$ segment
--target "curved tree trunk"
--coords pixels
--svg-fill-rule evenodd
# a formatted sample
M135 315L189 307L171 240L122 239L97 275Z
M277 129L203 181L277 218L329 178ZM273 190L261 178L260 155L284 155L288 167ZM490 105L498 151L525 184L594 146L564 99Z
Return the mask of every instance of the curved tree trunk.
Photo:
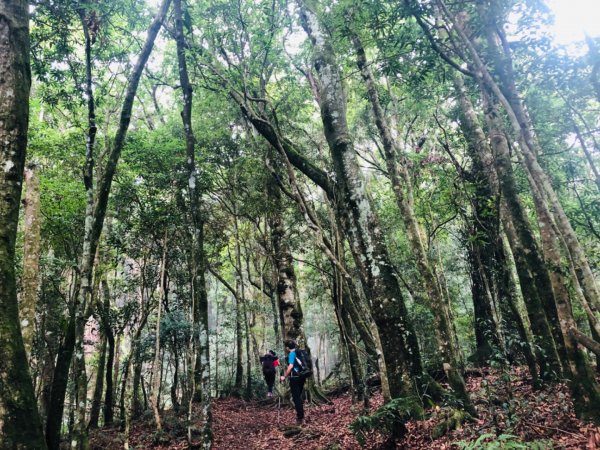
M461 125L471 153L476 165L474 169L477 184L487 182L488 187L483 187L482 197L486 196L485 192L487 191L490 199L495 200L501 196L500 186L491 149L486 136L481 127L472 103L467 94L462 76L456 73L453 78L454 86L458 97L461 110ZM500 299L505 298L512 315L518 321L517 326L522 340L525 344L523 350L527 360L534 385L537 385L538 375L537 362L533 352L533 346L526 331L527 327L523 321L517 303L511 280L512 270L512 252L510 257L504 257L507 253L504 249L504 241L498 232L487 237L489 242L495 241L495 249L488 249L489 253L496 256L496 265L488 260L488 264L484 264L488 273L493 274L502 274L497 278L499 287L498 292ZM502 213L502 208L499 208L500 221L506 224L511 219ZM488 233L494 230L494 226L487 226ZM488 279L494 276L489 274ZM480 175L485 175L484 179ZM507 289L502 289L503 285Z
M499 119L495 107L487 99L485 115L491 137L491 145L495 155L494 159L500 188L507 214L507 219L503 223L514 255L524 299L527 303L527 308L533 332L537 339L536 343L543 349L543 356L538 354L541 376L545 378L552 377L562 373L562 370L552 329L546 313L556 309L554 302L554 296L547 269L540 252L529 222L519 198L513 172L508 143L499 123ZM484 100L489 97L483 92Z
M452 388L468 412L473 415L477 415L476 411L467 392L465 382L460 371L460 359L456 335L450 316L449 305L449 299L445 298L443 290L430 262L421 238L420 228L414 211L413 200L412 181L404 163L398 161L400 150L398 145L392 134L380 102L374 78L368 64L363 46L357 34L352 34L352 39L357 55L357 63L367 87L368 94L375 118L375 122L383 145L386 164L392 186L404 225L405 230L418 268L420 289L427 294L429 301L429 307L434 317L437 347L440 351L442 366Z
M379 223L371 204L346 122L346 105L341 76L335 60L333 49L315 13L308 5L300 3L301 22L312 42L316 69L320 76L321 114L325 134L333 161L339 195L346 234L349 238L354 259L361 276L370 305L374 320L379 330L392 398L414 393L413 384L406 380L408 373L420 377L423 371L418 343L414 329L408 318L408 313L400 287L394 272Z
M88 35L86 42L86 69L89 127L86 145L86 166L84 170L84 181L86 189L86 212L83 245L83 253L80 265L80 280L76 290L73 321L74 335L73 347L78 349L78 360L76 377L81 393L77 425L71 444L76 448L86 448L88 444L85 428L85 415L87 380L84 374L85 364L83 350L83 334L89 314L93 261L103 227L112 182L125 140L131 119L132 109L141 75L152 50L171 0L164 0L149 29L145 42L129 80L123 104L118 128L102 177L98 182L95 199L93 191L93 149L96 131L91 72L91 41ZM51 408L55 413L57 418L47 423L47 436L48 446L52 449L58 449L60 440L60 427L62 416L65 390L61 387L54 392L53 386L53 404ZM74 348L65 348L65 355L68 359L67 366L67 375ZM82 9L82 23L84 23L84 31L87 35L87 23Z

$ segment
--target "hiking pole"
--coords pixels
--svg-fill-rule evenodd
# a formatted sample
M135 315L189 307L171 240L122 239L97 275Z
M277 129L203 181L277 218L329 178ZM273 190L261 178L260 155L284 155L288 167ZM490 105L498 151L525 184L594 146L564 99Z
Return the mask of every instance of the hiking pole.
M279 385L278 392L278 409L277 422L278 428L280 424L280 420L281 402L281 379L279 375L278 380Z

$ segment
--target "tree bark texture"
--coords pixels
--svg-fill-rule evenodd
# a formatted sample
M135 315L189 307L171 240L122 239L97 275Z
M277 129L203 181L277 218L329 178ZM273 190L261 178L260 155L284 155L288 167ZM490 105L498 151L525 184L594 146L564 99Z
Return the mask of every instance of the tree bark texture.
M39 265L41 246L40 188L39 169L33 162L25 167L25 176L26 188L24 210L24 238L22 288L21 300L19 306L22 333L26 352L29 356L31 350L35 328L35 317L39 286Z
M476 411L467 392L465 383L460 370L460 361L459 350L456 345L457 340L451 320L449 305L449 299L445 298L442 288L433 270L421 238L420 228L414 210L413 202L412 180L403 161L398 161L400 151L397 141L392 135L389 125L380 102L375 81L367 61L365 51L358 35L352 33L352 39L357 55L357 64L365 82L373 111L377 128L383 144L386 165L397 204L400 210L406 233L417 267L419 275L419 283L421 291L427 292L429 307L434 317L436 340L442 362L442 366L455 393L462 402L465 409L472 415L476 415Z
M91 282L93 262L104 222L111 186L130 123L133 105L141 75L154 46L154 43L172 0L163 0L153 22L149 28L146 40L130 77L122 107L119 123L114 142L108 156L102 179L98 181L95 200L90 200L91 191L93 159L92 153L96 129L91 90L91 41L87 39L86 48L87 68L88 114L89 126L86 148L86 166L84 171L87 205L82 259L80 265L81 279L75 304L75 315L72 316L75 338L72 345L78 349L77 356L81 361L77 364L79 384L83 394L86 383L82 371L85 367L83 352L83 333L88 316L88 305L91 292ZM58 417L47 423L47 440L50 448L57 449L59 445L65 387L57 386L56 394L52 395L55 403L50 407ZM87 446L87 435L84 424L79 419L75 437L75 447L80 448ZM69 362L73 354L73 349L65 348L65 355ZM85 395L81 400L79 409L84 410L86 402ZM93 205L93 212L88 211ZM79 415L81 420L82 411Z
M100 414L102 395L104 391L104 381L106 360L107 348L108 347L107 343L108 341L105 335L103 335L100 346L101 347L96 376L96 381L93 394L90 412L90 418L88 424L89 429L97 428L99 420Z
M398 397L412 391L412 385L404 381L404 375L410 373L417 376L422 375L420 352L415 332L409 318L400 287L393 270L377 217L373 211L346 122L346 105L340 72L335 61L333 49L315 13L308 5L300 3L301 21L312 43L315 67L319 75L321 84L321 115L325 133L334 165L339 196L355 262L361 273L366 294L370 303L374 321L379 329L392 397Z
M475 181L482 190L481 197L489 196L488 201L496 204L504 194L500 192L500 185L493 155L488 139L481 126L475 109L468 95L461 75L455 74L453 78L454 85L459 101L461 112L461 125L468 147L474 161L473 174ZM538 385L538 374L537 363L533 350L533 344L527 332L528 326L524 321L517 304L516 287L511 278L513 262L511 251L509 257L505 249L504 240L500 234L496 232L494 225L490 224L485 228L493 234L486 238L489 242L496 241L496 246L494 250L490 250L495 257L495 261L490 261L488 254L485 259L479 257L478 261L484 261L484 276L481 281L482 285L479 289L485 291L486 297L489 286L483 285L488 279L497 280L499 301L502 305L504 300L516 321L516 327L524 344L523 349L534 385ZM510 219L506 213L502 215L502 207L499 208L500 221L513 230ZM485 334L485 327L479 331ZM487 186L482 186L485 181ZM474 303L476 293L474 292Z
M31 82L29 59L29 23L28 2L22 0L0 1L0 236L0 437L0 448L11 449L46 448L31 379L28 369L27 358L20 326L15 277L15 244L26 150L29 115L29 94Z
M490 135L492 149L494 153L493 159L498 177L499 184L507 214L510 219L503 222L514 255L521 286L526 304L533 332L536 338L536 342L543 350L543 354L538 354L541 376L546 378L561 374L562 370L553 332L547 314L556 311L553 293L548 271L542 257L529 222L519 197L513 171L507 139L499 122L499 116L487 93L483 91L486 121Z
M283 341L290 340L299 340L303 335L303 315L296 289L296 280L292 257L288 244L281 212L282 208L281 194L277 185L273 183L268 191L273 205L268 217L268 221L271 234L271 242L274 253L274 261L278 275L276 292L277 293L282 336Z
M202 443L202 448L210 448L212 440L211 427L210 390L210 371L208 317L208 298L206 288L205 276L206 266L204 248L204 220L201 209L202 205L201 195L198 185L199 181L195 161L195 139L192 127L192 107L193 93L189 78L185 53L185 39L182 18L182 0L174 0L175 28L175 34L180 81L183 95L183 103L182 118L186 140L186 149L188 176L188 186L192 233L192 285L194 334L196 354L196 360L194 364L194 384L193 401L202 403L201 410L203 422Z

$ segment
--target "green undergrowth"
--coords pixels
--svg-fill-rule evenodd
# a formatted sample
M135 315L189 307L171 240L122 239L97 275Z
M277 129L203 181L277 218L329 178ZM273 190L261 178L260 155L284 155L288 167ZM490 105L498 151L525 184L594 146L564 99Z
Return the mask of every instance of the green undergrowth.
M396 398L385 404L378 409L372 414L368 416L360 416L348 426L352 431L360 445L364 446L367 441L368 433L375 432L382 435L393 441L402 437L406 430L405 424L410 420L421 420L424 416L424 411L418 399L410 397L408 398Z
M527 442L523 442L513 435L507 434L496 436L490 433L481 434L478 439L472 442L461 441L453 443L461 450L552 450L554 447L551 440L539 440Z

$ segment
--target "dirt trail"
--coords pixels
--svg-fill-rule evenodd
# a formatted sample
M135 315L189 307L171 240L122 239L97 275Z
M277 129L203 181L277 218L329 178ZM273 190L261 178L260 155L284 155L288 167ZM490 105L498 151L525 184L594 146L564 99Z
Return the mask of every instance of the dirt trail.
M449 409L437 408L429 410L427 420L409 422L407 435L399 442L386 446L384 437L374 433L367 436L366 450L389 448L416 450L423 449L447 450L458 448L454 443L461 441L473 443L484 434L505 438L506 434L514 435L521 442L538 441L538 448L548 448L574 450L600 450L600 429L575 418L568 388L560 383L536 392L527 382L527 375L517 368L512 374L496 375L484 372L479 376L469 377L468 386L479 414L479 418L435 440L431 436L434 429L449 413ZM299 432L293 425L295 421L295 411L289 406L278 408L277 402L257 401L246 402L235 398L213 400L213 420L214 450L299 448L305 450L357 450L361 447L347 426L362 413L362 405L353 405L350 396L346 394L333 399L330 405L306 406L306 423ZM164 433L157 435L150 414L133 425L129 448L171 450L188 448L186 438L187 433L185 416L177 416L168 411L163 414ZM122 434L115 428L94 431L91 436L92 449L109 450L123 448ZM382 404L381 395L376 393L371 400L372 411ZM291 428L297 434L288 435ZM198 429L200 424L192 424Z

